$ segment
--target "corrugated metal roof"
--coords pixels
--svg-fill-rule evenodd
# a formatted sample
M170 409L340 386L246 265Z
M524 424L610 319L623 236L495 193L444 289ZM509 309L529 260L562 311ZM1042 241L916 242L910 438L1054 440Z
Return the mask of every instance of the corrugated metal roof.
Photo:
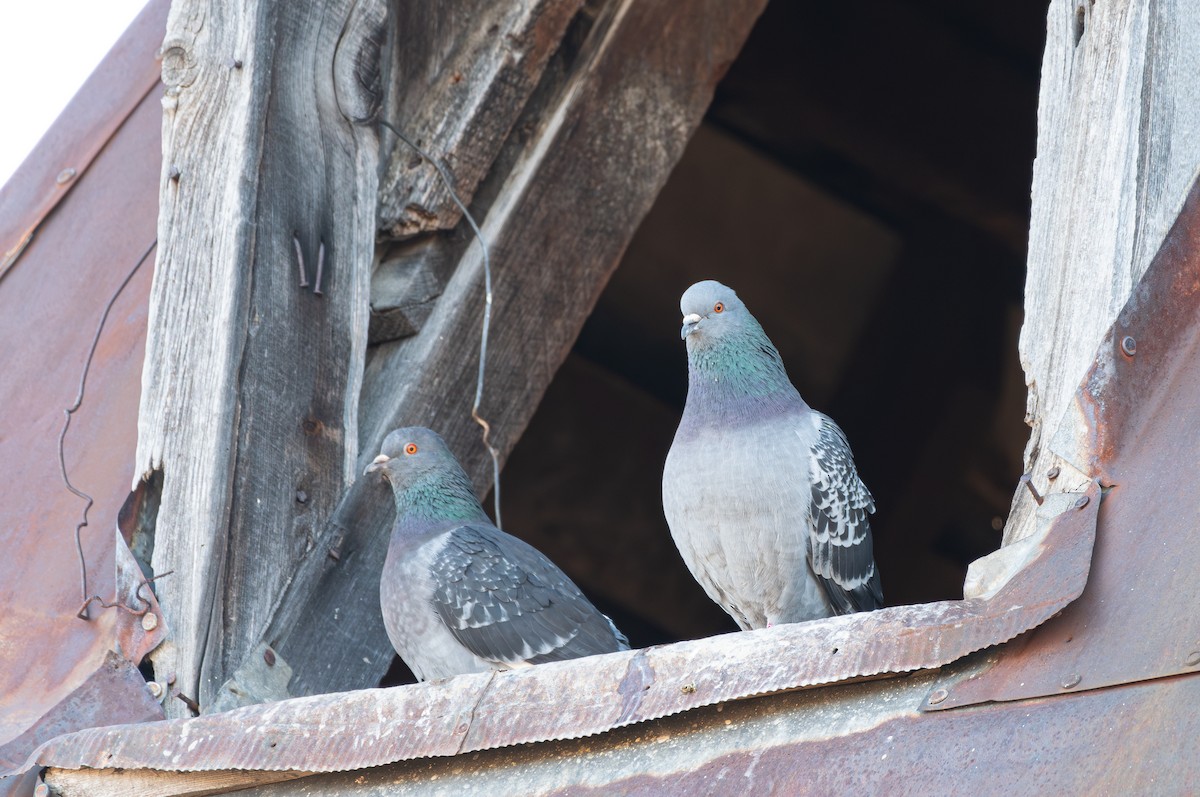
M128 601L142 580L115 528L131 479L152 260L141 267L118 297L97 340L97 326L104 309L156 236L160 122L155 51L164 29L168 2L152 1L93 74L27 160L0 192L0 363L0 402L6 421L0 433L0 460L7 495L21 498L0 503L4 555L0 560L0 697L0 760L16 766L40 742L58 733L93 724L162 717L135 666L143 654L165 636L165 622L145 629L140 616L92 604L88 621L76 617L84 601L74 534L86 502L69 492L60 477L58 443L65 410L75 402L90 347L96 342L83 400L64 441L65 464L73 484L96 500L81 534L90 594ZM115 663L110 651L124 652Z
M1062 497L1069 508L1053 521L1038 557L992 597L901 607L495 673L469 675L418 685L299 698L196 718L82 731L46 744L31 761L43 766L199 771L237 769L323 772L363 768L420 757L445 756L524 743L581 737L706 706L764 694L844 680L939 666L1013 637L1060 611L1084 588L1099 497L1094 485L1089 493Z

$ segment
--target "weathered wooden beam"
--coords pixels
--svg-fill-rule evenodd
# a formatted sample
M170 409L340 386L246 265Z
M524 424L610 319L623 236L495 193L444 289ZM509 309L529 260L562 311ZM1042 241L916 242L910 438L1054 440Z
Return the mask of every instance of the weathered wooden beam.
M1043 64L1024 318L1019 350L1029 388L1027 418L1033 429L1026 451L1026 468L1038 489L1074 489L1089 476L1078 451L1075 393L1102 341L1175 219L1200 167L1200 86L1195 79L1193 54L1200 51L1200 18L1181 0L1098 3L1052 0L1048 14L1048 40ZM1025 538L1034 531L1034 502L1024 487L1017 488L1004 542ZM1052 485L1045 475L1056 466L1064 473Z
M395 42L392 53L388 117L429 152L452 169L460 197L467 203L489 170L532 91L537 86L549 57L558 48L567 25L582 5L582 0L459 0L453 3L393 2ZM405 237L425 231L454 228L461 215L433 166L403 146L392 149L380 193L380 227L393 237Z
M310 545L357 470L358 399L366 341L369 283L375 228L378 141L372 128L355 123L371 117L382 102L378 68L386 8L382 0L294 3L273 0L241 5L179 0L172 5L163 49L164 109L158 257L151 299L137 454L140 471L164 473L153 560L155 572L175 571L156 585L173 631L173 642L159 648L154 657L157 672L174 676L177 689L209 710L237 664L254 649L296 561ZM179 700L166 702L175 715L187 712ZM306 271L302 281L296 251L300 250Z
M493 424L495 444L506 454L517 440L629 241L708 106L715 85L735 55L764 4L763 0L695 0L666 4L613 0L581 14L499 155L474 204L493 253L495 308L483 413ZM264 638L295 671L288 691L295 695L362 687L378 682L393 657L378 611L378 583L392 511L382 484L363 479L352 487L333 519L302 562ZM439 430L462 458L482 494L490 482L490 465L469 415L475 384L483 279L479 246L462 239L448 243L461 257L417 336L380 345L370 355L363 383L360 464L366 465L385 434L398 425L425 424Z

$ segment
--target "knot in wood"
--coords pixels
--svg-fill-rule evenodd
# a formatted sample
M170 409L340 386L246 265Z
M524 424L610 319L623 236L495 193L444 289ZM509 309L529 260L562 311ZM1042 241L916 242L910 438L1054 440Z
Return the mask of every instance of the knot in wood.
M340 112L354 124L370 123L376 119L383 98L382 52L386 39L387 4L381 0L365 0L354 5L334 54L333 72L334 90Z
M190 48L187 44L179 40L164 42L162 52L162 80L168 89L176 89L189 86L195 81L197 74L197 62Z

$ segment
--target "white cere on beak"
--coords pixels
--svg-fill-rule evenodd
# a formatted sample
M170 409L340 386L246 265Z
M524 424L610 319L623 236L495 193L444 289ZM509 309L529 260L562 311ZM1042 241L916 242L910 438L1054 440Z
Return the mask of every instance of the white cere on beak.
M690 333L696 329L698 324L701 320L701 316L695 313L691 313L684 316L682 320L682 325L680 335L682 339L686 339Z
M383 470L384 465L390 461L390 457L384 454L381 454L374 458L371 464L365 469L364 474L365 475Z

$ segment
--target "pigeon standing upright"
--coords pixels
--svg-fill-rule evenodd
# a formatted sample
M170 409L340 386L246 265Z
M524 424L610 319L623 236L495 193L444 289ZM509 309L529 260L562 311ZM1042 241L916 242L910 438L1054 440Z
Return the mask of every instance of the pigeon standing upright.
M507 669L627 649L629 643L608 617L599 612L560 569L533 547L495 527L481 508L469 479L440 436L427 428L396 429L385 438L380 455L368 466L365 473L380 473L392 486L397 514L380 583L381 609L387 633L396 651L420 680L438 679L462 673Z
M743 630L879 608L884 600L874 560L868 514L874 511L873 498L858 476L846 437L832 419L810 408L790 382L776 348L732 289L712 280L696 283L684 293L680 303L689 365L689 385L685 408L664 468L663 507L673 538L687 566L712 600L724 608Z

